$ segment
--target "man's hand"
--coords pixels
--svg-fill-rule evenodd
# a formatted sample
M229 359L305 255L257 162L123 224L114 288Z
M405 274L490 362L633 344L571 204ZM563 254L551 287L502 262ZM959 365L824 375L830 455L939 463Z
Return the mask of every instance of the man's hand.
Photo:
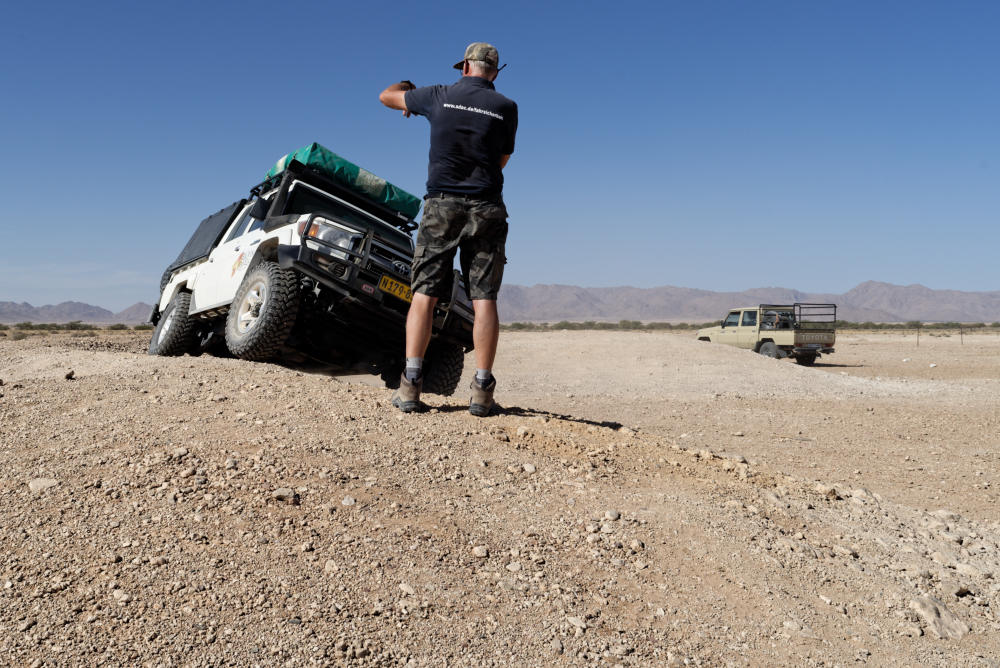
M403 111L404 117L411 117L411 112L406 108L405 99L405 92L417 88L414 84L407 80L405 80L388 86L379 96L379 100L387 107Z

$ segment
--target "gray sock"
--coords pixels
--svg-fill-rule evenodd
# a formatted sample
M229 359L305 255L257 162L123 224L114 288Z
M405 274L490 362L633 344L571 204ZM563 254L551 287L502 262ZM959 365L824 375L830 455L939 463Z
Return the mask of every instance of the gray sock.
M422 373L423 357L408 357L406 358L404 375L409 383L415 383L421 377Z
M487 369L476 369L475 381L482 387L488 385L492 378L492 374L491 370Z

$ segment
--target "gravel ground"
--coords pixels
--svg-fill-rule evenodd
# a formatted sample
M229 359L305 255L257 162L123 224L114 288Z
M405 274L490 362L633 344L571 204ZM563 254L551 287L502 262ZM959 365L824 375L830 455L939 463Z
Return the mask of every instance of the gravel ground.
M1000 525L996 508L1000 343L996 337L903 337L891 335L841 335L837 352L810 369L668 333L561 332L503 334L497 370L503 414L480 420L467 415L465 391L451 398L428 397L431 413L403 416L370 378L337 377L227 358L148 358L141 334L50 335L0 343L0 664L17 665L838 665L1000 665Z

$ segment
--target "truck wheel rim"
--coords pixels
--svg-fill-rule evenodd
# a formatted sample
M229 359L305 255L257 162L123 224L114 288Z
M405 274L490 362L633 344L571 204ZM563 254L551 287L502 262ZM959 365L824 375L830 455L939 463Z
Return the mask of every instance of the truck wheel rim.
M267 297L267 288L266 283L262 280L258 280L253 283L247 291L240 303L238 311L237 329L240 334L244 334L255 326L259 319Z
M163 324L160 329L157 339L157 344L162 344L172 326L174 318L174 310L171 310L165 317Z

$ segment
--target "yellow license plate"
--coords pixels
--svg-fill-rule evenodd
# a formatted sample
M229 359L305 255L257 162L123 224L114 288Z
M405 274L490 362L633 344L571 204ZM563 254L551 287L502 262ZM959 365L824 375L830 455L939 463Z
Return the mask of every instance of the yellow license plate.
M407 302L412 302L412 291L410 287L387 276L382 276L379 283L379 289L387 293Z

